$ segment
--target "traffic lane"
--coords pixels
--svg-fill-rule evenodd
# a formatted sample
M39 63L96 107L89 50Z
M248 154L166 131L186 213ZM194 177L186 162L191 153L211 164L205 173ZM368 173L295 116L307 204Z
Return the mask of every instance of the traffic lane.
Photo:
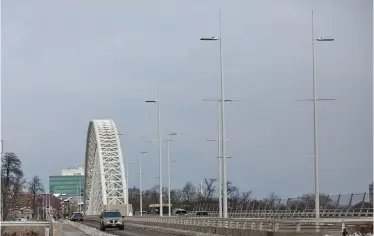
M127 236L164 236L169 234L163 234L158 232L150 231L143 230L139 229L132 228L127 226L126 222L125 224L125 228L124 230L112 229L107 229L104 231L103 232L110 234L116 235ZM100 221L90 220L84 220L83 222L79 222L90 227L100 230Z

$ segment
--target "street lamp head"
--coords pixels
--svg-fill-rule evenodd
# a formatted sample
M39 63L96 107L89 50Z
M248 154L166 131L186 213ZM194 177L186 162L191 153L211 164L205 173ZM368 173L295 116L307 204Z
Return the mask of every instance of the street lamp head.
M323 41L321 42L326 41L334 41L334 39L332 38L323 38L322 37L314 39L317 41Z
M156 100L147 100L144 102L149 103L156 103L160 101Z
M203 41L214 41L218 40L218 38L213 36L214 37L201 37L200 40Z
M167 135L177 135L177 133L176 132L172 132Z

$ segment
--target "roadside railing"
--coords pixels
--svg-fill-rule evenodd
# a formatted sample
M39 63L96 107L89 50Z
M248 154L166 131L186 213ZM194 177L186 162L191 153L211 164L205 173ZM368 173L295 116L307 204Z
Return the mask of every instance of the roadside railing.
M231 212L227 213L229 217L236 218L265 218L286 219L311 218L315 218L315 211L313 210L294 211L286 210L255 210L253 211ZM366 208L368 209L352 210L330 209L326 209L320 210L320 218L345 218L368 217L373 217L373 208ZM207 211L210 217L218 217L220 212L214 211ZM188 212L188 216L196 216L197 211Z
M159 226L176 228L180 228L180 226L194 226L208 227L213 229L215 228L246 229L263 231L282 232L316 232L316 219L296 219L292 220L278 219L269 219L249 218L245 219L235 218L226 218L228 219L221 218L199 217L156 217L140 216L138 217L126 217L124 220L139 224ZM333 233L340 232L345 228L352 228L359 224L365 224L369 222L373 222L373 217L362 217L360 218L347 218L343 219L335 218L323 218L319 220L319 231L325 233Z

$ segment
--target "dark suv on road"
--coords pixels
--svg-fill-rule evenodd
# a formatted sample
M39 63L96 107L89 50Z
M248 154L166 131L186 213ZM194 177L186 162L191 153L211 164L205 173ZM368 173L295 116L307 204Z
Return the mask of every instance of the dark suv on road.
M120 212L118 211L103 211L100 216L101 220L100 221L100 230L105 231L106 228L117 228L121 230L125 230L124 229L123 219Z
M71 215L70 220L73 221L82 221L83 223L83 216L82 214L78 212L75 212Z

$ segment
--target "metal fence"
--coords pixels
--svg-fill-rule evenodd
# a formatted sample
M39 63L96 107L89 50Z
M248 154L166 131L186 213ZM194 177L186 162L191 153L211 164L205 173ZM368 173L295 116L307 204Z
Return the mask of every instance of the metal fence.
M237 213L259 211L290 211L288 212L314 210L314 195L306 195L297 198L279 199L262 199L264 200L251 199L244 201L238 198L234 198L228 199L228 213ZM320 195L320 209L335 209L345 211L358 211L373 208L373 203L370 198L368 193L354 194L323 195ZM188 211L194 212L199 211L218 212L219 206L217 201L202 201L198 203L190 205Z
M217 228L228 228L235 229L267 231L278 232L314 232L316 229L316 219L310 219L286 220L264 219L231 219L233 218L225 219L221 218L191 217L158 217L145 216L141 217L129 217L125 219L127 221L142 224L176 228L187 228L193 230L193 227L199 226L207 229L210 228L214 230ZM330 219L320 219L318 228L321 232L328 233L336 232L334 233L340 233L343 228L353 229L358 225L364 225L369 224L372 226L372 217L364 217L362 218ZM208 233L214 233L213 231Z

